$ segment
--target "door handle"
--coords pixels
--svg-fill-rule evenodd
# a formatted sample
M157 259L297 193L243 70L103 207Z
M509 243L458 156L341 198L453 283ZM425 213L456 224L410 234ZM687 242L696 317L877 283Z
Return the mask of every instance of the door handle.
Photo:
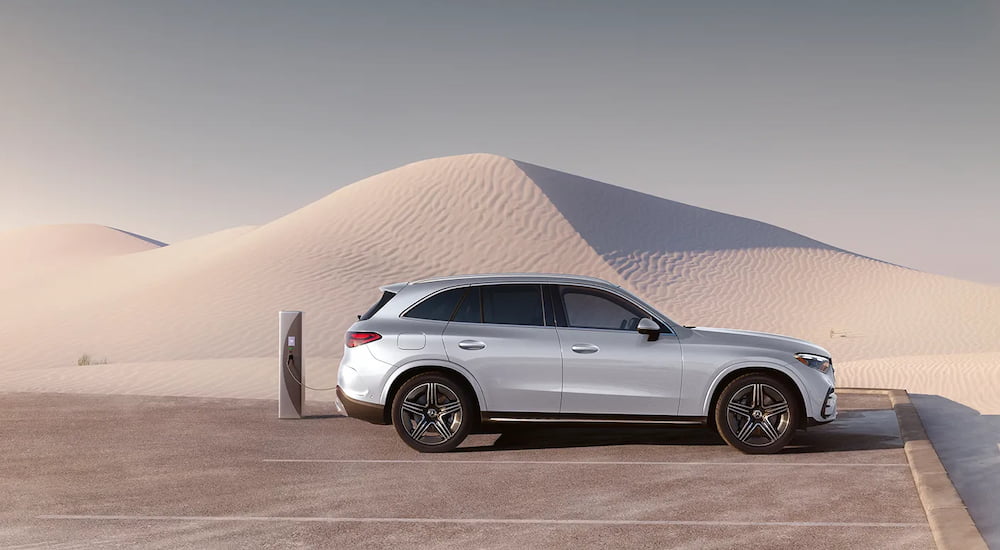
M465 350L481 350L487 346L484 342L472 340L465 340L457 342L458 347Z
M571 350L576 353L580 353L585 354L594 353L599 351L599 347L595 345L591 344L575 344L571 346Z

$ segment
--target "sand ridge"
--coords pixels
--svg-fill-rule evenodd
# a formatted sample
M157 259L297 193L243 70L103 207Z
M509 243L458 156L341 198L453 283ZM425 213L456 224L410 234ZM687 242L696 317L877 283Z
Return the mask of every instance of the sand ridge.
M14 290L35 280L49 278L99 259L151 250L164 246L160 242L110 227L93 224L63 224L26 227L0 232L0 258L4 259L5 269L0 271L0 292Z

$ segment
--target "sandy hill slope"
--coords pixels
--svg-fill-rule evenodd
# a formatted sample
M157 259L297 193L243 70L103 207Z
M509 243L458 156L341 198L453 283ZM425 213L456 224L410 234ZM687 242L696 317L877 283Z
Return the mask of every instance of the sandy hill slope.
M808 338L831 348L839 359L995 351L1000 341L1000 288L921 273L855 255L774 226L698 208L496 156L477 154L422 161L367 178L264 226L233 229L186 242L135 253L92 258L60 276L0 288L5 310L0 320L0 346L9 356L2 369L70 365L84 352L122 362L270 356L278 309L303 309L306 313L307 355L323 355L334 361L341 351L343 330L377 297L380 284L435 275L497 271L536 271L578 273L605 278L631 289L683 323L767 330Z
M12 289L30 279L45 276L52 272L71 269L76 265L101 258L134 253L162 247L164 243L145 237L113 228L94 224L65 224L28 227L0 232L0 256L4 261L5 269L0 272L0 289Z

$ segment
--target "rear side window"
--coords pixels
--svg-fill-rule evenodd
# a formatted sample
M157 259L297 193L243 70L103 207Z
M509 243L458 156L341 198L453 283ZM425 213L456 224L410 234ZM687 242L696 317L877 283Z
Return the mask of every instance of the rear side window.
M481 293L479 287L470 287L466 295L459 305L452 319L453 322L479 323L482 322Z
M467 290L467 288L457 288L432 295L416 305L404 314L404 317L444 321L449 321L454 313L457 306Z
M359 320L366 320L371 318L375 314L397 294L392 292L384 291L380 299L363 314L359 318Z
M499 324L544 326L541 289L540 285L499 285L482 287L482 315L484 323Z

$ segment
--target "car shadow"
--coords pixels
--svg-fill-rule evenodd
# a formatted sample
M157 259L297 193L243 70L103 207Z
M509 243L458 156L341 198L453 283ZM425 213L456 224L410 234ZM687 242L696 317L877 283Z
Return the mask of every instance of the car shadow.
M595 427L561 426L509 426L500 431L487 430L481 433L500 433L492 445L471 445L457 448L452 452L486 452L493 451L638 445L657 446L725 446L725 442L714 430L703 427L624 426L619 425ZM798 432L789 444L779 454L821 453L902 448L894 413L884 410L850 410L842 412L840 421ZM881 417L869 418L867 413L880 413Z
M453 452L486 452L490 451L611 446L638 445L709 445L718 446L726 444L714 431L701 427L686 427L665 429L661 427L635 426L616 426L612 428L561 426L511 426L503 429L493 445L477 445L456 448ZM493 430L483 433L498 433Z

